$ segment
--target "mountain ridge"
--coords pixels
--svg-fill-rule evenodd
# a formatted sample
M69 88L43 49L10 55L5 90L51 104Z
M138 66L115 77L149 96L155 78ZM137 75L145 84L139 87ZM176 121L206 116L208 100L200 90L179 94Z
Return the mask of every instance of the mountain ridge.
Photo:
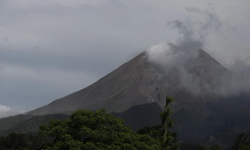
M129 109L131 106L154 102L157 102L163 109L165 101L165 96L169 95L176 98L178 102L183 100L183 95L194 97L193 94L186 90L184 86L184 90L179 76L180 73L178 69L173 67L170 72L166 75L163 73L149 61L146 52L143 52L137 56L89 86L83 89L61 98L54 101L45 106L39 108L29 112L27 114L36 115L41 115L55 113L71 112L78 109L95 110L105 108L109 112L122 112ZM228 69L225 68L204 51L200 49L198 58L192 59L183 65L187 69L188 73L196 74L198 78L203 78L209 81L205 81L210 83L213 79L208 78L213 75L208 74L212 70L218 74ZM202 77L198 71L197 73L197 68L204 71L206 74Z

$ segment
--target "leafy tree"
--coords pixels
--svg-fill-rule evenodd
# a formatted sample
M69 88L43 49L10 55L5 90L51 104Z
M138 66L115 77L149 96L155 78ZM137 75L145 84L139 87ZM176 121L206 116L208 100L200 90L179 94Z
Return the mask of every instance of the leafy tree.
M70 118L64 121L58 120L53 120L47 125L40 125L40 134L47 136L51 139L51 142L45 145L42 149L49 150L86 150L123 150L160 150L161 148L159 141L153 138L148 135L142 135L137 133L130 128L125 126L123 120L106 113L104 109L93 112L84 110L79 110L73 113Z
M177 136L177 134L170 131L167 129L173 127L174 123L174 121L171 117L172 113L173 113L171 109L169 108L169 104L175 100L171 97L167 96L166 99L166 103L164 111L160 114L162 122L162 124L155 126L149 127L147 126L139 130L138 129L138 133L143 134L147 134L161 142L161 149L164 150L178 150L180 146L176 138Z

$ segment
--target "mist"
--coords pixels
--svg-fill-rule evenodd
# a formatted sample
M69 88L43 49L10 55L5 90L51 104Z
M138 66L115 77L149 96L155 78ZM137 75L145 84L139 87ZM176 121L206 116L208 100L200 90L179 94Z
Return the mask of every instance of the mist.
M216 44L213 39L214 37L219 38L229 45L231 41L227 41L231 37L224 37L230 33L236 32L231 25L221 19L216 13L213 5L211 5L206 10L202 10L192 7L186 8L187 13L192 15L183 20L179 20L179 19L168 22L168 27L169 27L178 32L179 36L174 42L169 42L157 44L152 46L146 50L148 56L148 60L162 72L167 75L172 68L178 69L181 86L190 92L196 95L205 94L214 94L225 97L230 96L236 96L245 93L249 94L250 84L250 57L241 58L232 56L228 62L226 52L235 51L234 49L212 51ZM217 58L217 62L222 62L222 65L219 63L211 68L208 73L207 77L202 77L201 75L203 70L195 73L185 66L191 59L198 59L200 49L204 50L213 57ZM240 39L234 38L233 39L239 40L235 42L240 43ZM205 78L212 78L212 80L208 80ZM220 55L223 51L225 55Z
M0 118L1 118L14 115L21 113L23 113L23 111L16 110L4 105L0 105Z

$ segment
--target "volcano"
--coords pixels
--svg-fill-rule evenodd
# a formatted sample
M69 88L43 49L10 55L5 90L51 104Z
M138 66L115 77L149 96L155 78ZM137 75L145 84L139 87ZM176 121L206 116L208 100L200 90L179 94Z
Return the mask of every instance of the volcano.
M150 61L147 51L142 53L91 85L81 90L62 98L56 100L47 105L28 112L26 117L19 117L18 121L13 118L5 118L5 127L10 121L15 123L17 126L12 128L11 132L20 127L19 123L23 127L27 126L25 121L32 122L32 116L38 116L58 114L68 114L78 109L93 110L104 108L110 113L125 120L125 124L131 127L132 129L137 130L145 126L159 125L161 122L159 114L164 108L166 96L171 96L176 100L170 105L174 113L172 117L176 118L175 126L172 130L178 133L178 139L183 142L196 143L204 142L209 137L213 137L225 145L233 141L238 134L243 132L250 133L249 125L250 113L249 107L250 105L250 99L248 94L241 94L229 97L221 95L218 89L233 76L233 72L224 67L203 50L200 49L195 51L197 55L186 60L181 63L172 66L167 69ZM0 131L7 128L0 128Z
M155 102L159 104L162 109L165 104L165 99L166 95L174 97L176 101L173 106L175 111L179 110L183 105L183 103L188 103L186 102L199 103L205 100L200 96L195 95L183 87L180 76L180 71L178 67L174 67L166 74L163 72L153 64L149 62L146 52L143 52L131 60L91 85L79 91L54 101L47 105L29 112L28 114L35 115L41 115L59 113L71 112L78 109L93 110L97 110L103 108L105 108L107 112L124 112L133 106ZM191 74L193 74L202 81L206 81L206 83L214 83L211 81L215 81L216 77L229 71L210 56L204 51L200 49L198 52L199 54L197 58L194 58L183 64L181 67L186 69Z

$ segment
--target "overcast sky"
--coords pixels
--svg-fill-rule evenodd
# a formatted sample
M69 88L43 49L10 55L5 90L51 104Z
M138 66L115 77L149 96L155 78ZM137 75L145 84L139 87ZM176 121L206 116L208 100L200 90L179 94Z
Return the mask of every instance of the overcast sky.
M221 30L214 30L210 32L206 41L205 50L221 63L227 67L233 64L235 59L244 59L250 56L249 44L250 34L250 1L248 0L132 0L0 0L0 117L11 115L22 112L28 111L41 106L45 105L54 100L86 87L132 58L144 50L153 45L163 42L175 42L179 35L173 27L167 25L169 21L177 20L188 20L199 22L202 18L200 14L189 12L185 9L192 7L203 11L207 10L217 15L222 25Z

